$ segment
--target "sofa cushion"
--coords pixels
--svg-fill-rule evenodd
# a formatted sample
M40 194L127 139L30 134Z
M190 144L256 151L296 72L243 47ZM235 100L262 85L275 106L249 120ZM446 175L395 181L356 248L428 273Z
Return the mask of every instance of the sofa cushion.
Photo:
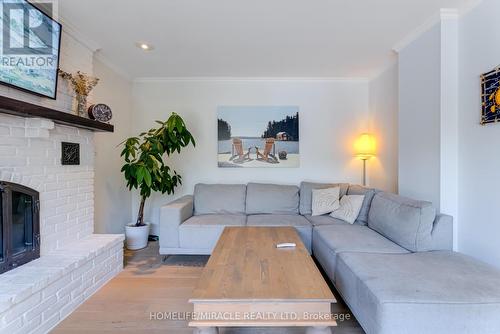
M267 184L249 183L247 186L246 211L247 214L298 214L299 196L299 189L297 186L283 185Z
M300 226L311 227L310 222L302 216L298 215L289 215L267 214L260 214L256 215L251 215L247 216L247 225L250 226Z
M364 195L344 195L340 201L340 205L338 209L331 212L330 216L334 218L343 220L351 224L353 224L356 220L359 215L361 209L363 204L364 199Z
M247 218L247 226L291 226L295 227L305 246L308 251L311 252L312 226L309 221L302 216L298 215L277 215L266 214L262 215L249 215Z
M246 190L246 185L213 184L196 184L194 192L194 215L215 214L245 214Z
M335 270L337 259L337 255L343 252L358 252L367 253L371 252L378 253L396 253L400 254L409 253L407 250L399 246L376 232L365 226L342 223L343 224L316 226L313 230L313 241L312 245L313 253L325 271L333 282L335 282Z
M332 187L334 188L318 189L312 189L312 216L317 216L326 214L331 212L339 208L340 204L340 197L339 195L340 191L340 187Z
M355 222L361 225L368 225L368 215L372 200L376 192L375 189L368 188L358 185L350 185L347 191L347 195L364 195L365 197L361 209L357 218Z
M406 254L373 254L343 253L339 255L336 271L336 287L367 333L399 334L404 332L410 334L433 333L500 333L500 271L462 254L446 251L437 251Z
M330 217L330 215L326 214L328 215L314 216L309 215L303 216L314 226L330 225L341 224L346 224L348 223L339 219Z
M225 226L245 226L246 222L246 215L198 215L188 219L179 226L179 243L181 248L196 249L204 250L200 254L210 253L215 246Z
M432 246L432 236L431 236L433 225L436 215L436 211L431 202L419 201L388 193L380 192L374 196L369 213L368 226L378 232L407 249L414 252L431 250Z
M347 194L347 190L349 185L346 183L320 183L306 182L302 182L300 186L300 214L305 215L312 215L312 189L323 189L335 187L340 187L340 198Z

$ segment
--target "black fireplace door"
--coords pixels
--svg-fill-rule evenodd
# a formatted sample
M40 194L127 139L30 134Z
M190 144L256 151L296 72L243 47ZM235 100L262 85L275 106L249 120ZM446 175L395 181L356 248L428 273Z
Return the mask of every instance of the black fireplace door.
M6 182L0 182L0 274L7 271L40 257L39 194L34 190L17 184Z

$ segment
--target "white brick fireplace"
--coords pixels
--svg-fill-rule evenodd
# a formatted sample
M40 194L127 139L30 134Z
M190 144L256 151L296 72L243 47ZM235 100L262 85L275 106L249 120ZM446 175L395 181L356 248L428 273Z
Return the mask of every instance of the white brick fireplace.
M122 269L123 263L123 235L93 235L94 223L94 154L93 131L55 124L51 120L26 118L0 114L0 180L20 184L38 191L40 195L40 225L41 247L40 258L0 275L0 333L46 333ZM80 143L80 166L61 166L61 141Z
M40 197L40 258L0 275L0 333L46 333L119 272L123 266L123 235L94 235L94 133L90 130L57 124L47 119L18 117L0 113L0 181L16 183L36 190ZM62 36L60 68L69 72L83 71L88 74L93 75L93 58L96 47L81 38L65 24ZM0 85L0 95L61 111L72 112L75 104L72 91L64 80L59 80L57 100L44 99L15 89ZM61 141L80 143L80 166L62 166L61 161Z
M5 133L0 138L0 180L21 184L40 192L41 240L41 255L60 248L71 245L75 241L91 234L93 230L93 180L94 176L93 161L94 150L93 145L93 132L89 130L81 130L74 127L55 125L52 121L43 119L32 119L0 114L0 133ZM80 144L81 166L62 166L60 161L61 157L61 142L72 142Z

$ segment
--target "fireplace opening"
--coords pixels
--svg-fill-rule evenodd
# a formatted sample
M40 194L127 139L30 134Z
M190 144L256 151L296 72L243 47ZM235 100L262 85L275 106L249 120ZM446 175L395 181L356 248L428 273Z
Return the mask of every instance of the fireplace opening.
M0 273L8 271L33 260L40 257L39 208L39 194L34 190L21 185L2 181L0 184Z

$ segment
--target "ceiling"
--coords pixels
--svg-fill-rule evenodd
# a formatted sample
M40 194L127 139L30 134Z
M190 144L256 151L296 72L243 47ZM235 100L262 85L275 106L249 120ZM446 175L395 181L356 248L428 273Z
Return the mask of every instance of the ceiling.
M471 4L470 0L251 0L59 0L59 13L65 23L99 46L99 55L132 78L147 77L369 77L389 64L394 55L391 50L396 44L438 12L440 8L462 8ZM153 51L145 52L136 47L135 42L150 42L154 47Z

